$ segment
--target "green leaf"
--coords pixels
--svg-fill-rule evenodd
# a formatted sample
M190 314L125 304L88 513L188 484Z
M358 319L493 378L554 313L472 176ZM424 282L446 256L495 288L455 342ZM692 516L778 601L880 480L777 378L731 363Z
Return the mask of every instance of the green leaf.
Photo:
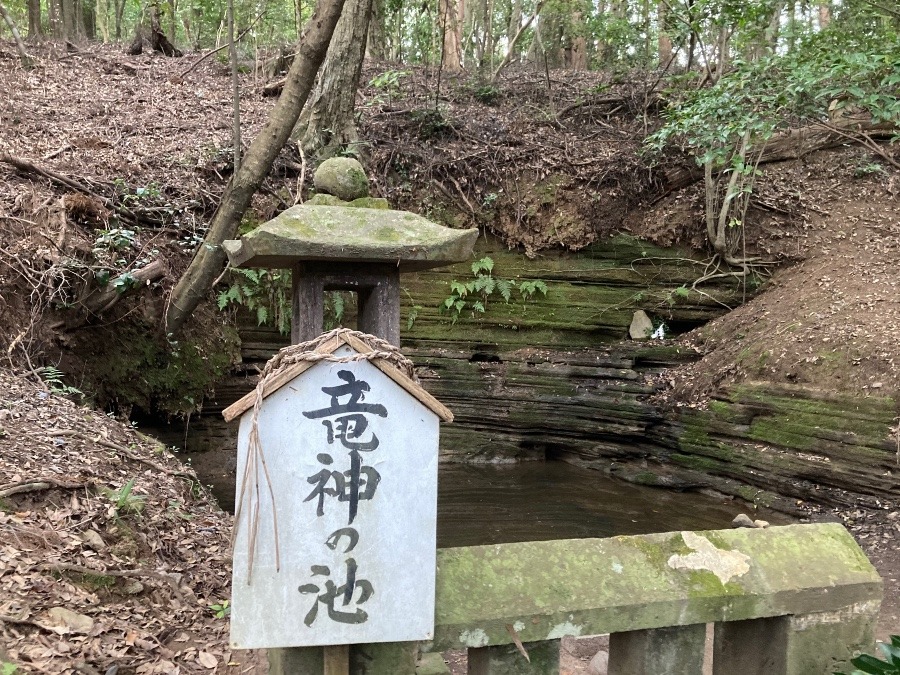
M897 675L897 669L893 666L870 655L865 654L854 659L850 662L857 668L868 675Z

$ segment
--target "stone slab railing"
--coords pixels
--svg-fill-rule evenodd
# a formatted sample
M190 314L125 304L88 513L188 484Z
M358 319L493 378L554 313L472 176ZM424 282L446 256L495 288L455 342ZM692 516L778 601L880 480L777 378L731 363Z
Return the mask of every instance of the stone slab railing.
M431 644L402 643L352 646L350 671L356 675L414 675L418 653L467 648L470 675L546 675L558 673L561 637L610 633L609 675L701 675L704 665L707 624L714 624L712 672L716 675L824 675L846 666L855 653L872 647L874 626L882 596L882 580L847 531L837 523L703 532L681 532L597 539L551 541L446 549L438 553L435 636ZM269 671L274 674L322 675L323 648L272 650ZM525 660L515 642L521 641L531 660Z

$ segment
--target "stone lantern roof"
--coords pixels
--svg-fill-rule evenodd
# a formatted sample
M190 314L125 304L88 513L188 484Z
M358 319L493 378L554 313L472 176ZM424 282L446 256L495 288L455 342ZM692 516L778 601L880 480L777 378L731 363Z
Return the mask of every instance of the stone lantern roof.
M319 193L306 204L292 207L237 240L224 241L223 246L233 267L287 268L306 262L389 264L398 268L400 272L417 271L464 261L470 258L478 233L478 229L458 230L439 225L413 213L388 209L385 201L368 197L368 180L357 160L342 157L325 160L317 170L313 181Z
M347 206L298 205L288 209L238 240L228 240L222 244L233 267L287 268L299 262L314 261L393 264L402 272L422 270L468 260L478 235L478 229L458 230L436 224L421 216L409 212Z

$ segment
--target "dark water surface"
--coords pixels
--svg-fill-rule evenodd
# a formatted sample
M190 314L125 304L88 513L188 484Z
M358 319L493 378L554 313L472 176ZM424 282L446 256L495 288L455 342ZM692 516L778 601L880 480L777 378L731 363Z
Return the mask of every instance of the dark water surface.
M752 512L745 503L711 497L703 494L637 486L609 478L601 472L555 461L499 465L441 465L439 476L438 522L437 533L438 547L445 547L571 538L584 538L671 531L728 528L735 515L742 511L754 518L767 520L774 524L792 522L785 516L767 511Z
M440 464L437 536L439 547L445 547L571 538L585 538L670 531L728 528L734 516L741 512L777 525L792 522L787 516L766 510L753 511L746 503L702 494L639 486L610 478L602 472L558 461L542 461L510 464ZM222 508L233 513L235 488L234 452L210 451L180 455L192 464L204 484L210 485Z

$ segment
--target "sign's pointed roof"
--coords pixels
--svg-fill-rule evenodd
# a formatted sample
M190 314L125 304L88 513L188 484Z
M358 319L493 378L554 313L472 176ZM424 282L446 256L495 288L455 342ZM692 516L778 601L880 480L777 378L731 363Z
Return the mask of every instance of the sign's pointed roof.
M431 410L444 422L453 422L453 413L417 383L388 361L379 358L369 360L372 364L422 404ZM264 399L290 382L296 377L321 361L309 360L291 364L276 372L264 386L263 395ZM344 345L361 354L376 351L363 341L351 334L339 333L314 351L320 354L331 354ZM257 393L254 389L222 412L226 422L230 422L252 408L256 400Z

